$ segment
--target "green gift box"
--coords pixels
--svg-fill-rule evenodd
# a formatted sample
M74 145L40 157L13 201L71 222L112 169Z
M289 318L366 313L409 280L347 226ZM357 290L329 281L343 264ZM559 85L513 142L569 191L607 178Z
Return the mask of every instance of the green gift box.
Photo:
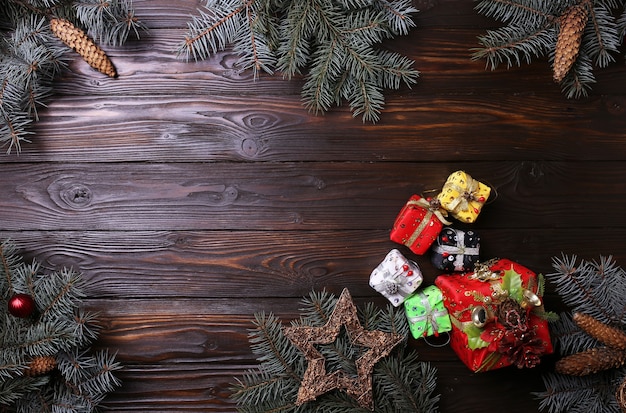
M450 317L443 303L443 298L441 290L435 284L422 289L404 301L405 311L412 336L417 339L422 337L434 335L437 336L441 333L449 331L452 329Z

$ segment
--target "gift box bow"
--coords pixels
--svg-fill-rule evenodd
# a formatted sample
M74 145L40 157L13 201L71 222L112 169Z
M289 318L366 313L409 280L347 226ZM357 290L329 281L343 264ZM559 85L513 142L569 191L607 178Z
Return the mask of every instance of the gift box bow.
M456 267L462 267L464 263L464 255L479 255L480 251L480 247L469 247L465 246L465 236L457 237L457 245L445 245L439 244L433 247L433 251L445 257L454 254L457 255L453 264Z
M442 208L441 207L438 201L433 199L429 200L422 197L418 199L411 199L405 204L409 207L417 206L426 209L428 212L422 221L419 227L414 232L414 236L417 237L424 229L430 220L431 215L435 215L444 225L451 225L452 223L447 220L448 211Z
M483 205L490 193L490 187L485 188L486 193L482 193L481 188L482 184L477 180L473 178L468 174L464 173L460 183L455 179L448 179L443 186L442 193L449 190L453 191L460 194L445 204L444 208L453 214L453 215L463 211L470 211L471 207L470 202L477 202ZM473 212L478 213L478 209Z
M399 268L397 272L392 272L386 269L380 272L382 282L374 286L377 289L382 289L389 294L400 294L404 298L414 291L413 290L407 291L403 291L406 284L406 279L413 276L414 272L408 268L408 264ZM416 266L418 265L414 262L410 262Z
M420 286L423 278L420 268L414 261L409 260L405 257L396 249L392 249L381 263L372 271L369 281L369 285L377 291L385 296L394 306L398 306Z
M421 308L424 314L412 315L407 317L410 324L415 325L421 324L423 329L424 336L428 335L431 331L436 337L441 332L449 331L451 327L450 324L450 318L448 312L443 305L441 292L436 286L430 286L412 296L411 307L417 307L412 301L419 297ZM426 294L426 292L434 291L434 294ZM418 310L409 310L410 313Z

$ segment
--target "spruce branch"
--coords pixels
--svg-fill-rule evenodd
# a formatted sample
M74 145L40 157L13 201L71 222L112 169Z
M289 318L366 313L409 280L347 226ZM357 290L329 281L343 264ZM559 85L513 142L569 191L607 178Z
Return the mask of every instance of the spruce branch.
M260 313L255 315L255 331L250 333L251 346L260 363L257 369L245 372L232 386L231 398L237 403L238 412L298 412L302 413L313 412L343 413L347 411L362 412L370 411L360 405L358 401L345 392L334 390L298 406L295 403L307 362L303 353L295 349L295 345L287 346L280 344L285 337L280 319ZM377 412L436 412L439 396L434 394L436 386L436 369L428 363L420 362L417 353L412 351L406 352L406 340L397 346L392 353L377 362L372 373L372 388ZM390 332L409 332L403 311L398 311L390 305L380 310L370 302L357 309L359 322L364 328ZM302 300L303 305L299 319L290 323L292 327L305 326L322 327L328 322L337 302L336 297L324 291L318 292L313 291ZM328 373L340 368L351 372L355 365L352 358L361 354L362 348L352 343L343 328L334 343L316 346L326 359ZM268 360L280 360L289 362L288 368L272 368L274 362L268 364Z
M604 68L614 61L624 36L624 21L615 17L617 12L623 12L625 5L624 0L565 0L549 1L527 0L480 0L475 7L476 12L503 22L504 26L477 37L481 47L473 49L472 60L485 59L487 67L494 71L501 64L506 63L507 67L519 66L523 63L530 64L534 58L547 58L553 69L553 78L567 98L578 98L587 96L595 79L593 73L594 68Z
M115 355L103 350L92 354L89 347L97 338L98 327L94 324L95 314L80 310L81 299L85 296L87 285L82 279L79 272L65 268L45 274L39 262L26 263L18 253L15 244L8 240L0 243L0 295L4 303L0 308L0 405L13 411L27 412L68 411L93 412L106 395L120 384L114 374L122 367L115 359ZM31 298L34 306L31 313L24 314L11 312L11 300L17 293L24 294Z
M124 43L132 33L138 37L139 32L146 29L145 25L136 18L131 0L46 0L42 1L6 0L0 3L0 143L7 147L7 154L14 150L20 152L22 143L28 142L27 138L31 133L32 123L39 120L38 108L45 106L52 94L54 80L73 55L72 48L92 66L110 75L116 74L112 64L104 65L108 58L103 50L95 42L116 46Z
M303 105L315 114L323 113L347 100L355 117L361 115L364 122L377 122L384 105L383 89L398 89L403 84L409 87L416 82L419 72L412 68L413 62L402 55L383 50L380 45L383 40L406 34L415 25L410 15L416 11L409 0L364 0L342 1L318 0L296 0L289 2L279 2L271 0L232 0L224 1L208 0L205 7L188 24L188 32L178 51L179 55L187 59L203 60L231 46L240 58L235 65L243 70L251 69L255 80L264 72L270 74L280 70L284 78L289 79L296 75L304 75L302 91Z
M556 372L542 377L547 390L534 395L541 400L540 408L551 413L566 412L618 412L620 408L615 397L616 389L626 377L626 369L623 365L626 360L625 346L626 330L626 273L610 256L591 261L580 260L575 256L562 255L561 257L554 257L552 263L555 273L545 275L547 279L556 285L556 291L574 314L563 313L558 321L551 325L552 336L558 354L563 357L556 363Z

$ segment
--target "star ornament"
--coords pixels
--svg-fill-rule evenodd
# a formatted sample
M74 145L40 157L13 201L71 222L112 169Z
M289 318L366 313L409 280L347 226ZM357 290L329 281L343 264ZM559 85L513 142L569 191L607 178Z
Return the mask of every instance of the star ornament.
M357 317L357 311L348 290L344 289L327 323L320 327L304 326L284 328L284 334L306 357L308 364L299 388L296 403L297 407L316 398L321 395L335 389L343 390L358 401L359 405L372 411L374 410L374 404L372 386L372 372L375 364L382 358L387 356L397 344L404 340L402 335L376 330L372 331L366 330L362 327ZM343 325L351 342L356 345L370 349L355 361L357 378L342 370L338 370L331 373L326 372L324 356L315 348L315 344L330 344L334 342L340 333Z

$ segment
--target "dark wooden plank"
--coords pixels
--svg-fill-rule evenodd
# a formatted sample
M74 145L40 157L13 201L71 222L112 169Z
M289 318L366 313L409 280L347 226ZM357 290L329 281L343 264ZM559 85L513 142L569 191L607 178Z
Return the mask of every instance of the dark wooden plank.
M96 297L118 297L167 298L173 301L183 297L212 298L298 297L306 295L312 290L324 289L339 294L342 288L349 286L354 296L375 297L379 295L368 286L369 275L391 248L399 248L404 254L417 262L424 274L424 285L432 284L441 272L433 267L428 256L416 256L407 249L388 240L388 230L364 231L282 231L270 233L263 231L139 231L113 231L91 232L39 231L1 232L0 237L13 239L29 260L35 258L48 270L70 266L80 271L93 285L90 295ZM625 228L551 229L515 229L481 230L482 239L481 254L484 260L495 257L510 258L539 273L552 273L552 258L567 254L591 260L610 255L626 269L626 254L620 246L626 234ZM546 305L552 309L560 308L556 299ZM549 283L548 293L554 288Z
M100 164L7 164L0 172L0 192L10 195L1 200L0 221L4 230L139 230L228 229L235 230L258 229L274 230L365 229L389 229L398 212L411 194L439 190L450 173L463 168L476 178L492 185L497 193L479 220L482 227L521 228L564 227L605 227L609 215L612 227L624 227L623 202L613 194L626 192L624 163L588 162L482 162L450 164L432 163L341 163L259 163L254 168L244 163ZM582 203L582 199L598 201Z
M226 369L204 364L177 364L174 369L162 365L146 366L128 366L119 375L123 382L122 387L109 395L102 404L110 411L121 412L145 411L178 412L190 411L197 412L236 412L236 406L230 398L232 386L236 377L240 377L247 367L236 369ZM446 363L433 363L438 369L436 394L441 396L439 404L440 412L473 413L479 411L483 413L501 413L503 404L507 406L506 411L512 413L526 413L538 410L538 401L533 398L531 392L542 391L539 371L496 371L480 374L473 374L464 366L455 361ZM473 393L481 396L466 397Z
M486 98L481 95L470 94L465 96L429 97L410 95L387 102L383 122L374 126L354 119L345 106L318 118L311 116L301 106L299 96L277 100L264 97L231 97L209 96L204 98L176 97L81 97L56 99L42 115L31 144L24 144L21 155L4 156L2 162L56 161L75 162L160 161L321 161L401 161L528 160L574 159L579 160L621 160L626 152L626 144L622 135L626 123L621 100L608 97L555 105L555 97L534 97L531 105L527 96L499 96Z
M122 387L108 397L104 405L115 411L132 411L153 409L157 406L158 411L235 411L235 406L229 398L231 386L245 371L258 365L247 344L247 330L252 327L250 313L260 311L273 312L285 323L298 316L296 299L270 300L185 300L171 301L140 300L90 301L85 308L100 311L104 328L97 346L111 350L119 349L118 359L125 367L119 375L123 382ZM438 369L438 391L442 396L440 406L443 411L466 412L497 412L502 411L499 402L513 398L520 400L530 398L530 391L541 391L540 376L544 368L522 371L511 368L479 374L471 373L458 359L449 347L439 348L428 347L423 341L410 340L410 346L419 352L420 360L433 363ZM482 389L490 388L490 397L462 398L468 387L478 392ZM527 402L512 408L512 412L524 412L535 402ZM358 306L364 300L357 300Z

